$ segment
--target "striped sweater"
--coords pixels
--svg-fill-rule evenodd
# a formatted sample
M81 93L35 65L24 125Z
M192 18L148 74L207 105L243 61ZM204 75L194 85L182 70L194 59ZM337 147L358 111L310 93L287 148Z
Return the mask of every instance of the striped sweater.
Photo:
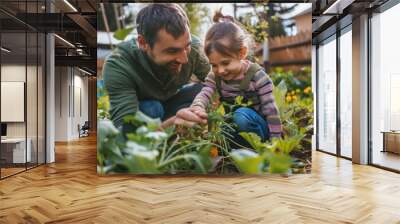
M259 103L252 105L252 108L260 114L264 116L268 124L270 133L270 137L281 137L282 127L278 109L275 103L273 92L273 83L269 76L261 69L253 77L246 92L255 92L259 99ZM217 89L214 73L211 72L205 79L204 86L200 93L195 98L191 106L200 106L206 109L212 96ZM240 83L248 69L251 62L247 61L243 61L246 67L238 77L233 80L228 80L228 81L221 79L221 89L220 91L223 97L235 97L241 95Z

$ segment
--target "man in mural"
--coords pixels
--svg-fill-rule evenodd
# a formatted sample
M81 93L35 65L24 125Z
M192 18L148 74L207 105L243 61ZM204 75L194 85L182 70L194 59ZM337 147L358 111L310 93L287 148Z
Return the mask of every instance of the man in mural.
M201 90L201 84L188 84L192 74L196 75L202 82L210 70L210 66L207 59L200 51L200 42L198 38L190 34L188 18L183 10L176 4L150 4L139 12L136 20L138 37L120 44L106 60L103 71L105 87L110 97L110 116L116 126L122 127L125 133L131 128L123 123L123 117L133 114L139 110L151 117L163 120L163 127L174 124L190 126L196 123L205 123L207 115L193 111L189 107L197 93Z

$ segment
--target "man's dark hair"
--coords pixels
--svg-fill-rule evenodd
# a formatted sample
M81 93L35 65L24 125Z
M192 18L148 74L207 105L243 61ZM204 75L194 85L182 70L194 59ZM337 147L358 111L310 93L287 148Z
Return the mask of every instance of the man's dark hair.
M183 10L179 5L172 3L155 3L147 6L140 10L138 14L136 19L137 29L138 34L143 35L147 43L152 47L153 47L157 39L157 35L159 30L164 29L175 38L177 38L184 34L188 30L189 26L189 22L187 16Z

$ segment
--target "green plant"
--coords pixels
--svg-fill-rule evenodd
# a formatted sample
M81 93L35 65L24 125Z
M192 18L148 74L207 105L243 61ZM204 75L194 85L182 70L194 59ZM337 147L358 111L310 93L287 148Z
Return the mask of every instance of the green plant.
M230 172L232 164L229 157L230 145L233 140L232 134L235 130L232 124L232 112L227 112L224 104L219 104L217 105L213 104L207 109L208 115L208 121L206 125L197 125L191 128L183 127L177 127L177 134L181 139L181 141L187 141L189 145L191 143L202 142L211 146L207 151L203 151L204 154L202 158L208 165L210 161L208 159L211 155L211 161L213 165L210 167L209 172L223 173ZM216 99L215 95L213 99Z
M311 97L307 98L303 98L289 103L285 100L285 96L287 93L287 88L285 80L281 80L274 90L274 95L276 104L280 111L280 114L283 126L283 130L284 136L295 136L299 134L303 134L305 136L300 140L298 149L289 154L294 158L294 163L293 165L295 168L294 172L310 172L311 166L311 139L313 132L313 106Z
M248 174L260 174L264 172L275 173L291 173L290 169L294 161L290 155L291 151L297 150L300 142L305 135L301 133L297 135L289 137L271 139L273 140L270 142L262 142L259 136L253 133L245 133L243 132L239 134L252 146L255 151L245 149L237 150L231 153L233 159L239 168L241 172Z
M132 27L121 28L115 31L113 37L118 40L125 40L125 38L136 28L131 26Z
M115 128L111 121L107 120L99 120L98 134L97 138L99 139L97 146L97 151L98 173L108 173L109 171L114 169L116 164L123 160L123 156L120 150L120 145L117 140L119 133L118 129Z
M231 154L233 160L235 164L243 174L261 174L263 171L264 162L262 161L265 159L263 155L260 155L260 154L250 150L242 149L234 150Z
M97 83L97 115L98 119L108 119L109 117L109 110L110 108L109 97L106 90L105 90L103 81L102 80L98 80Z
M189 20L191 33L197 36L201 35L201 29L203 24L207 22L207 18L211 15L210 14L209 8L202 4L194 3L180 3L180 4L185 11Z
M100 119L105 119L110 117L109 112L110 105L109 100L108 94L103 96L99 96L97 102L97 117Z
M160 119L151 119L139 111L135 116L129 116L125 117L124 122L134 125L136 128L135 132L127 134L127 139L125 140L120 131L114 127L111 121L102 119L99 123L99 136L98 159L98 169L100 173L113 173L124 172L140 174L175 173L183 171L187 172L204 173L212 166L211 162L206 160L205 155L208 155L211 144L203 141L193 142L182 141L174 135L174 128L163 130L159 129Z
M124 117L124 123L134 126L134 131L123 136L121 132L108 119L109 102L106 92L101 90L98 105L99 113L103 114L99 119L98 139L99 139L97 160L99 173L134 173L138 174L215 173L221 174L236 173L256 174L271 173L303 173L308 171L311 166L312 105L301 99L295 102L288 102L284 99L288 90L284 80L274 88L275 101L279 109L284 131L283 138L262 142L259 136L252 133L239 133L243 138L249 142L250 148L243 147L233 151L230 146L234 140L231 135L235 130L232 117L233 113L238 107L251 106L251 102L244 102L243 97L237 97L234 104L218 103L217 96L213 96L212 101L217 103L212 103L207 110L208 114L208 123L204 125L198 125L191 128L179 127L173 127L161 130L161 120L149 118L139 111L133 116Z
M312 100L311 77L311 67L305 67L300 71L294 73L290 71L285 72L283 69L278 67L273 70L270 75L275 85L277 85L283 81L285 82L287 89L286 96L286 102L290 103L298 101L303 100L307 101L307 103L312 104Z

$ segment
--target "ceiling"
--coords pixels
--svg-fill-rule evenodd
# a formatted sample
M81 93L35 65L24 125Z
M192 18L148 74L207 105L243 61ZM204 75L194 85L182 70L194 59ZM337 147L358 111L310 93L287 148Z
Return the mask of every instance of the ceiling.
M313 43L317 43L321 39L325 38L335 32L337 28L341 28L351 23L353 17L356 17L363 13L370 11L372 11L388 1L389 0L311 0L312 4L312 25Z
M94 74L96 70L96 29L97 25L96 4L96 0L0 0L0 24L2 32L2 45L12 50L8 55L10 59L25 58L23 56L28 55L28 58L36 53L37 49L35 43L28 43L25 53L25 31L27 34L27 42L32 41L36 43L36 40L30 40L36 36L28 33L42 33L47 32L54 33L58 35L55 39L56 66L78 66Z
M96 69L96 32L97 25L96 0L0 0L0 23L2 32L19 33L38 31L41 32L55 32L60 38L55 38L56 50L56 64L61 66L68 65L79 66L95 73ZM344 21L345 17L351 22L351 17L359 15L359 14L378 7L388 1L386 0L312 0L298 1L294 0L293 2L312 2L313 41L325 33L336 24L340 21ZM24 40L20 40L20 37L14 39L11 35L4 38L10 38L12 43L8 46L16 49L20 46L24 46ZM28 45L27 53L34 52L33 45ZM53 13L48 13L51 8ZM336 32L333 28L331 32ZM66 40L69 44L62 40Z

